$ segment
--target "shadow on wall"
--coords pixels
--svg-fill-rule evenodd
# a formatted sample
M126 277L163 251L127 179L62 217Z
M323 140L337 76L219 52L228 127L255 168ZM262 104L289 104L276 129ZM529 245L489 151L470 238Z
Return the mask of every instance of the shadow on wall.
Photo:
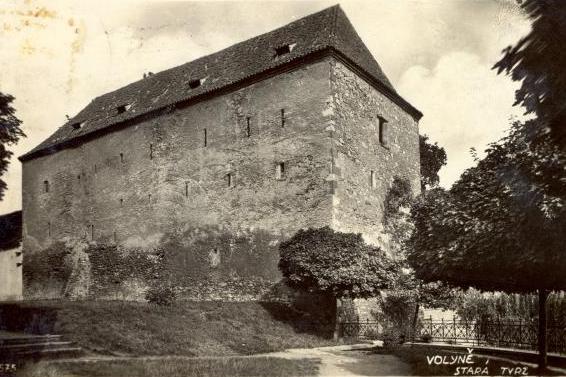
M279 257L277 236L261 230L245 231L235 234L216 227L194 229L178 234L165 236L158 247L151 248L127 247L122 245L78 242L56 243L41 251L26 253L24 261L24 294L26 298L50 298L144 300L146 291L151 287L173 287L180 299L241 301L260 300L282 276L277 267Z

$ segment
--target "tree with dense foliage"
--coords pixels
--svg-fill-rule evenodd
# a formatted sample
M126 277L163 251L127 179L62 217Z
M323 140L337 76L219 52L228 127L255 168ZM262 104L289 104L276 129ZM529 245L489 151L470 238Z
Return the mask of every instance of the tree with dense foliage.
M432 308L452 308L458 295L456 290L440 282L430 282L426 283L415 277L414 273L407 263L407 256L410 252L409 248L413 245L409 241L414 231L414 226L410 214L410 210L415 200L408 180L396 177L386 195L384 203L383 229L389 236L389 248L391 252L404 268L400 271L399 278L395 288L397 301L403 299L412 303L414 310L411 325L411 331L415 335L419 311L421 306ZM438 181L438 171L442 165L429 157L428 178L436 177L436 180L423 178L421 182L427 179L427 185L436 185ZM427 149L421 148L421 154L426 153ZM440 149L435 143L434 147ZM436 170L429 167L435 166Z
M373 297L379 294L380 290L391 288L396 280L399 269L397 264L393 261L378 247L366 244L360 234L336 232L327 226L319 229L299 230L294 236L280 244L280 255L279 268L290 286L296 289L312 293L320 293L332 295L337 299L337 316L340 316L341 299L346 298L352 299Z
M420 162L421 176L421 190L429 189L438 185L439 181L439 171L447 162L447 156L444 148L439 146L436 142L433 144L429 141L429 137L426 135L419 135Z
M411 238L412 245L408 260L419 278L425 281L441 281L464 288L475 287L481 290L526 293L538 291L540 316L539 337L541 356L540 365L545 368L546 308L545 304L549 291L566 289L566 259L564 255L566 212L560 198L551 195L542 187L534 184L520 172L527 167L535 168L540 162L535 154L524 152L528 146L523 137L521 124L515 123L508 136L488 148L487 154L476 166L466 170L449 191L439 188L428 191L411 210L416 230Z
M4 193L7 188L7 184L1 177L7 171L10 159L13 154L7 147L16 143L22 137L26 137L20 127L21 121L15 115L15 110L11 104L15 97L0 92L0 200L2 200Z
M522 8L531 21L531 31L514 45L506 48L503 52L503 57L494 65L499 73L504 72L511 75L512 79L521 83L520 87L516 92L516 103L522 105L528 113L536 115L538 121L530 131L530 137L535 139L548 133L552 139L563 148L566 147L566 77L563 72L566 65L566 51L563 46L566 39L566 8L563 0L525 0L519 2Z

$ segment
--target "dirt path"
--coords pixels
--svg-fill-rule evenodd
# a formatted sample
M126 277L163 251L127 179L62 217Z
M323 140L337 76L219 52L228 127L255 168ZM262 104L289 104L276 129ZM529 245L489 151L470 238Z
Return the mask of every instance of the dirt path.
M337 376L407 376L411 374L410 366L398 358L392 355L387 355L373 354L368 351L360 350L345 350L338 347L324 347L326 348L304 349L295 349L274 353L269 355L290 359L315 358L320 360L320 366L318 376L324 377Z

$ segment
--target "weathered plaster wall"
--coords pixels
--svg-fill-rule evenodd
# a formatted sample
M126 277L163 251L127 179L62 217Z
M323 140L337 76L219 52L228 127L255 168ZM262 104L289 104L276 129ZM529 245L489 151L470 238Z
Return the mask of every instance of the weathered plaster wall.
M21 267L22 258L21 247L17 247L17 248L5 250L0 250L0 301L19 300L22 298L22 265Z
M331 83L333 96L334 116L333 148L336 182L333 200L333 227L344 232L362 233L367 242L379 245L387 251L387 236L381 234L384 199L393 180L396 176L409 179L416 193L419 187L420 170L418 124L411 116L340 62L335 61L332 65ZM386 145L381 144L379 140L379 117L386 119ZM372 188L370 175L373 169L375 176L375 187Z
M192 229L215 228L218 233L238 235L249 230L265 229L279 239L303 227L317 227L329 224L331 215L331 197L325 178L329 173L330 163L329 139L325 129L331 117L327 110L331 101L329 76L330 65L327 59L259 82L240 90L189 106L87 142L77 147L25 162L23 166L24 250L31 252L48 247L52 242L80 238L102 242L116 242L126 246L151 248L176 235L183 236L190 233L192 238L185 240L188 248L200 234ZM267 276L263 265L254 266L252 256L248 264L262 279L277 280L281 277L276 267L278 255L276 246L269 250L274 265ZM286 165L283 179L276 179L276 165L282 162ZM217 263L230 263L231 259L224 256ZM44 181L49 181L49 191L45 192ZM231 174L231 184L229 188L227 174ZM284 109L284 127L280 110ZM208 142L204 146L204 129Z

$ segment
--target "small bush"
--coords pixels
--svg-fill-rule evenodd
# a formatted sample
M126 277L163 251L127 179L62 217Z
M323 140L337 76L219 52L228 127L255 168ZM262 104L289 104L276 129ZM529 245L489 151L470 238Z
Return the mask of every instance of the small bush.
M169 286L153 286L155 287L150 287L146 293L145 297L148 302L154 304L164 306L169 306L173 304L177 299L177 294L173 287Z

